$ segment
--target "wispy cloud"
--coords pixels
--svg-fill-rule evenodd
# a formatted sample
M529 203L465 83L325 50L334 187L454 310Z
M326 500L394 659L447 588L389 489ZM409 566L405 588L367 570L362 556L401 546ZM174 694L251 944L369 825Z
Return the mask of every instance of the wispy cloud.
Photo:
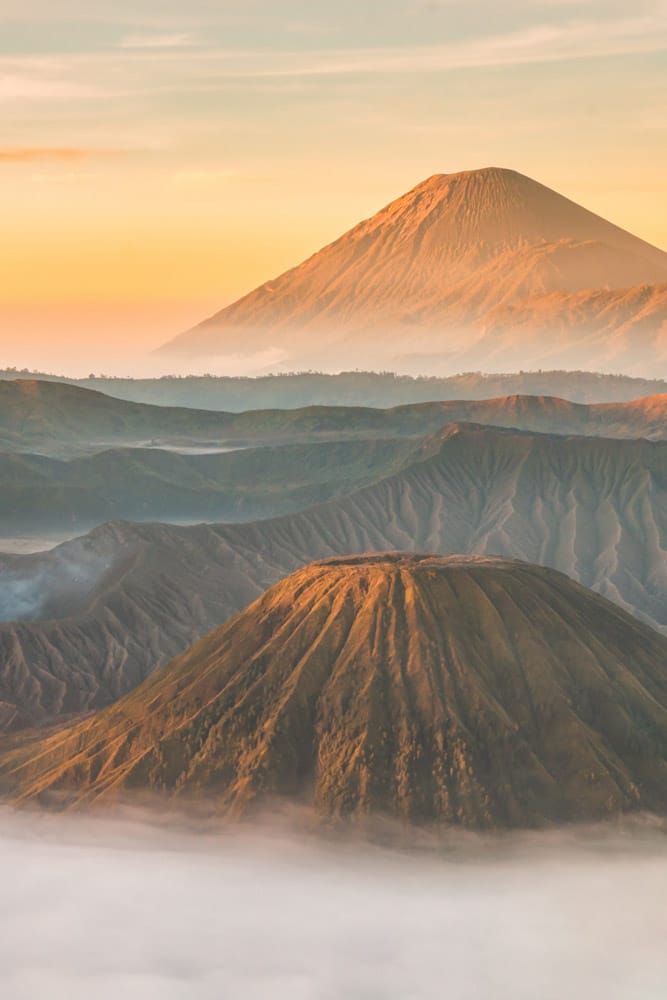
M46 147L0 148L0 165L5 164L30 163L46 161L51 161L67 163L86 159L96 156L107 155L107 151L72 147Z
M152 43L147 35L142 44L128 44L129 38L123 44L128 59L147 61L141 76L150 89L158 82L160 62L168 73L170 86L177 87L198 80L212 82L229 78L264 78L442 72L464 69L506 67L667 51L667 5L647 14L605 20L572 19L559 23L551 22L537 23L517 30L431 44L366 47L244 50L198 47L196 57L186 49L194 43L189 35L153 36Z
M217 89L226 80L235 80L440 73L451 71L552 63L667 51L667 1L648 13L597 20L571 19L557 23L544 20L516 30L423 44L346 47L268 48L257 49L205 46L198 35L182 33L127 34L116 49L93 53L60 54L56 65L53 58L2 58L7 76L0 71L0 99L46 100L94 97L121 97L170 91L186 94Z
M167 49L192 47L197 45L197 41L193 35L186 33L173 33L169 34L131 34L123 38L120 43L120 48L125 49Z
M545 23L517 31L438 45L288 52L218 53L213 75L220 77L305 76L384 73L443 72L448 70L543 63L655 52L667 50L667 13L657 13L652 16L619 19L605 23L576 21L558 25Z

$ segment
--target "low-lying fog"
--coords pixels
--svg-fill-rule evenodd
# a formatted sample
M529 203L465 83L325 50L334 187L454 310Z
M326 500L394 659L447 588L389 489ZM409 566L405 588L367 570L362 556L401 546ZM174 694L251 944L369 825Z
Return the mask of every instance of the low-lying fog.
M498 849L472 842L445 853L404 851L310 841L289 836L283 830L217 834L174 828L174 822L145 822L133 814L112 821L0 812L0 996L18 1000L301 1000L661 1000L667 995L667 838L649 830L607 834L599 830L509 839Z
M232 446L200 445L177 445L157 444L147 443L149 444L124 446L127 447L134 447L141 450L162 451L169 452L186 456L199 456L225 454L237 451L249 450L247 446L242 446L236 445Z

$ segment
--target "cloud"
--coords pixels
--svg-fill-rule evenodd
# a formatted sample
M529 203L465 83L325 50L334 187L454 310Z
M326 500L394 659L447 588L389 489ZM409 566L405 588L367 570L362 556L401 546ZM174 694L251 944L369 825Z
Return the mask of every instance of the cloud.
M442 74L450 71L543 64L667 51L667 8L662 4L647 13L594 19L578 17L550 20L543 16L520 28L461 38L434 39L432 43L345 47L311 46L284 50L279 44L258 48L204 46L202 36L180 31L126 34L115 50L71 53L45 59L3 57L0 67L0 99L50 100L95 97L123 99L169 93L194 94L219 90L225 80L296 80L319 77L425 74Z
M29 163L48 161L61 162L65 163L87 159L95 156L106 155L107 151L72 147L50 147L0 148L0 164Z
M233 832L171 816L148 820L130 812L109 819L18 814L0 811L0 995L17 1000L48 996L52 1000L245 1000L337 1000L341 998L435 1000L529 1000L658 998L667 995L667 960L664 947L664 899L667 888L667 851L661 834L586 831L504 839L496 848L474 842L442 853L400 851L291 837L281 827Z
M112 567L113 563L100 555L90 553L78 538L46 554L46 559L36 559L27 570L4 570L2 589L0 593L0 622L37 619L43 613L48 617L60 617L79 610L84 599Z
M562 25L544 23L512 32L435 45L293 52L249 53L218 52L219 65L211 70L218 77L309 76L353 74L441 72L458 69L511 66L654 52L667 50L667 15L658 15L621 19L604 23L575 21Z
M147 35L135 34L129 35L122 39L120 44L120 48L127 49L165 49L191 47L196 45L197 41L192 35L185 33L174 33L172 34L159 34Z

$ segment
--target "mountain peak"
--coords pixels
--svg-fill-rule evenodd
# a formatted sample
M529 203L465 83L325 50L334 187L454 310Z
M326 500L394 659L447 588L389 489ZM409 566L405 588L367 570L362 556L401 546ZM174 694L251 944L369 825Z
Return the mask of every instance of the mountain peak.
M474 350L481 352L484 369L494 352L502 349L502 340L489 341L484 332L493 325L514 326L527 318L531 325L530 339L544 326L552 327L535 348L539 352L564 350L558 313L566 299L576 325L605 321L613 326L616 315L646 313L646 295L611 296L615 308L610 317L603 308L612 291L667 281L667 254L515 170L495 166L456 173L432 175L296 267L257 288L163 348L183 354L241 354L278 349L305 365L340 367L351 360L377 368L408 351L445 357L469 371L477 361ZM590 303L572 302L566 297L597 290ZM649 308L667 312L667 294ZM520 363L531 366L532 354L524 352ZM573 357L564 367L586 367ZM599 363L599 341L594 344Z
M494 183L503 182L509 184L520 184L524 182L531 184L537 183L514 169L495 166L488 166L480 168L451 172L440 172L432 174L416 185L412 190L418 190L422 188L440 188L452 182L457 181L461 183L479 181L486 183Z
M286 797L334 818L382 813L406 819L481 827L540 825L552 821L597 819L635 809L667 810L667 720L666 639L560 573L508 559L389 552L326 559L296 572L110 708L69 728L38 738L30 735L0 757L0 783L19 801L55 792L77 804L113 798L126 789L212 797L223 812L240 813L273 796Z

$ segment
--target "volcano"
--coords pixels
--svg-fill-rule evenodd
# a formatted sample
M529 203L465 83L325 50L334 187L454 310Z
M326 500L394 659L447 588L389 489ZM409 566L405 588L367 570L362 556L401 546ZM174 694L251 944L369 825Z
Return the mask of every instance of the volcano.
M58 794L69 804L81 805L138 790L213 800L223 813L240 814L274 797L306 804L325 817L358 817L381 813L407 820L486 828L540 825L567 820L594 820L634 810L667 811L667 640L620 609L557 572L509 559L384 553L325 560L298 571L110 708L73 726L45 735L19 735L0 760L0 786L16 802Z
M161 350L180 357L243 355L279 350L290 362L323 366L405 364L431 371L435 368L494 367L585 367L605 360L630 371L642 366L654 373L656 356L667 365L667 254L520 173L499 167L431 177L298 266L268 282L168 344Z

